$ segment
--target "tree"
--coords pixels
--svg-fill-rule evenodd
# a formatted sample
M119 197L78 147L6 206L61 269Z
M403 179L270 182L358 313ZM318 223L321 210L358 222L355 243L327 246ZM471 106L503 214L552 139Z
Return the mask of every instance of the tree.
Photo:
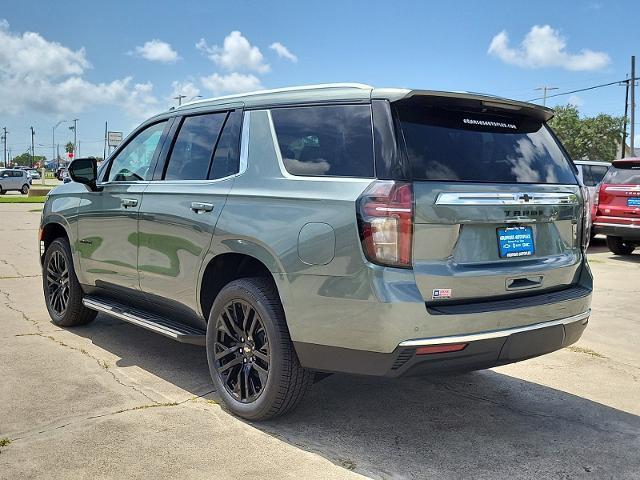
M31 166L31 154L26 152L14 157L12 161L14 165L25 166ZM46 161L46 156L33 156L33 164L39 163L41 164Z
M73 142L69 141L65 146L65 149L66 153L73 153L74 151L74 146Z
M601 113L594 117L580 117L577 106L569 104L555 108L555 116L549 123L573 159L599 160L610 161L616 158L622 134L623 118Z

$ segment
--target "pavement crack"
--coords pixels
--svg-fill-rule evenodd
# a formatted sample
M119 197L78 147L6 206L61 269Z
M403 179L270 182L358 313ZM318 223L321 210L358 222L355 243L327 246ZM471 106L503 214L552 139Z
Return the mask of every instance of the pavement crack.
M93 420L112 416L134 411L144 410L152 408L178 406L186 402L161 402L151 401L153 402L124 409L121 409L97 415L94 415L73 419L65 423L47 428L31 433L16 434L10 441L14 442L26 439L39 435L44 434L65 428L69 426L84 422L89 420ZM189 399L186 401L191 401L194 399Z
M20 314L24 320L32 324L37 330L30 335L41 337L52 341L63 347L65 347L83 354L93 360L104 370L119 384L124 387L132 389L152 402L156 402L156 401L135 385L125 383L111 370L109 365L106 361L102 360L88 352L87 350L70 345L62 341L43 331L39 323L35 320L29 317L25 312L14 306L9 293L0 290L0 292L5 298L3 305L9 309ZM20 334L22 337L28 334Z

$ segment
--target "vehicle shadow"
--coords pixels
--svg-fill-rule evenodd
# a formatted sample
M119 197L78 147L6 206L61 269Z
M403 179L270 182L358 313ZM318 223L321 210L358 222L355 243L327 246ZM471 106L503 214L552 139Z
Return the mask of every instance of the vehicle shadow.
M630 255L615 255L610 252L606 244L605 236L595 236L591 241L588 250L587 254L605 253L609 253L609 259L618 261L636 263L640 263L640 247L636 248L635 252Z
M303 450L314 452L341 466L375 478L510 478L636 478L640 469L640 417L564 392L490 370L462 375L391 379L333 375L316 384L298 409L286 416L262 423L248 422L254 427ZM121 367L135 365L198 396L212 390L204 348L180 344L147 331L101 315L87 328L72 330L121 358L116 364Z

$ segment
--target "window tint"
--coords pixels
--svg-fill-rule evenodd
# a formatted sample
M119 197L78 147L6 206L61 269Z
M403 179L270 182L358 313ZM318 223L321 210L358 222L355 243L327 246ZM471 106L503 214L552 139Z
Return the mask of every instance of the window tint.
M591 165L587 167L589 167L590 173L590 180L591 184L588 186L595 186L600 183L604 176L607 172L609 167L608 165Z
M372 137L371 110L369 105L345 105L341 106L323 106L274 109L271 113L284 165L287 171L292 175L324 176L372 177L374 172L373 141Z
M463 111L420 105L405 104L398 106L398 115L406 144L407 154L413 177L418 180L433 180L514 183L542 183L575 184L576 178L568 160L546 126L541 122L532 118L519 115L490 115L483 112L468 110Z
M230 113L224 125L223 130L217 145L208 179L217 179L226 177L235 174L239 172L239 150L242 113L239 109Z
M603 180L603 183L608 184L640 184L640 168L618 168L612 167L608 172Z
M200 180L207 179L209 168L218 137L227 115L226 113L219 113L186 117L183 122L172 150L164 178L166 180Z
M152 174L150 170L152 160L167 121L164 121L153 125L138 133L117 155L111 163L108 176L108 181L134 181L149 180Z

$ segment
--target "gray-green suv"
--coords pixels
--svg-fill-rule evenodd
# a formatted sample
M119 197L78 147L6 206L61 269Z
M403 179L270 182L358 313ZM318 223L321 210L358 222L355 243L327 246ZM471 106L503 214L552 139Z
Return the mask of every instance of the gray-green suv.
M530 104L476 94L378 88L354 84L336 84L269 91L194 102L152 118L136 129L97 171L94 159L78 159L68 168L73 181L50 192L42 217L40 236L46 304L54 323L63 327L89 323L99 311L183 342L205 345L214 386L231 411L247 419L265 419L293 409L321 373L332 372L387 376L486 368L548 353L578 340L590 316L592 279L585 253L588 237L588 204L568 156L546 124L553 112Z

